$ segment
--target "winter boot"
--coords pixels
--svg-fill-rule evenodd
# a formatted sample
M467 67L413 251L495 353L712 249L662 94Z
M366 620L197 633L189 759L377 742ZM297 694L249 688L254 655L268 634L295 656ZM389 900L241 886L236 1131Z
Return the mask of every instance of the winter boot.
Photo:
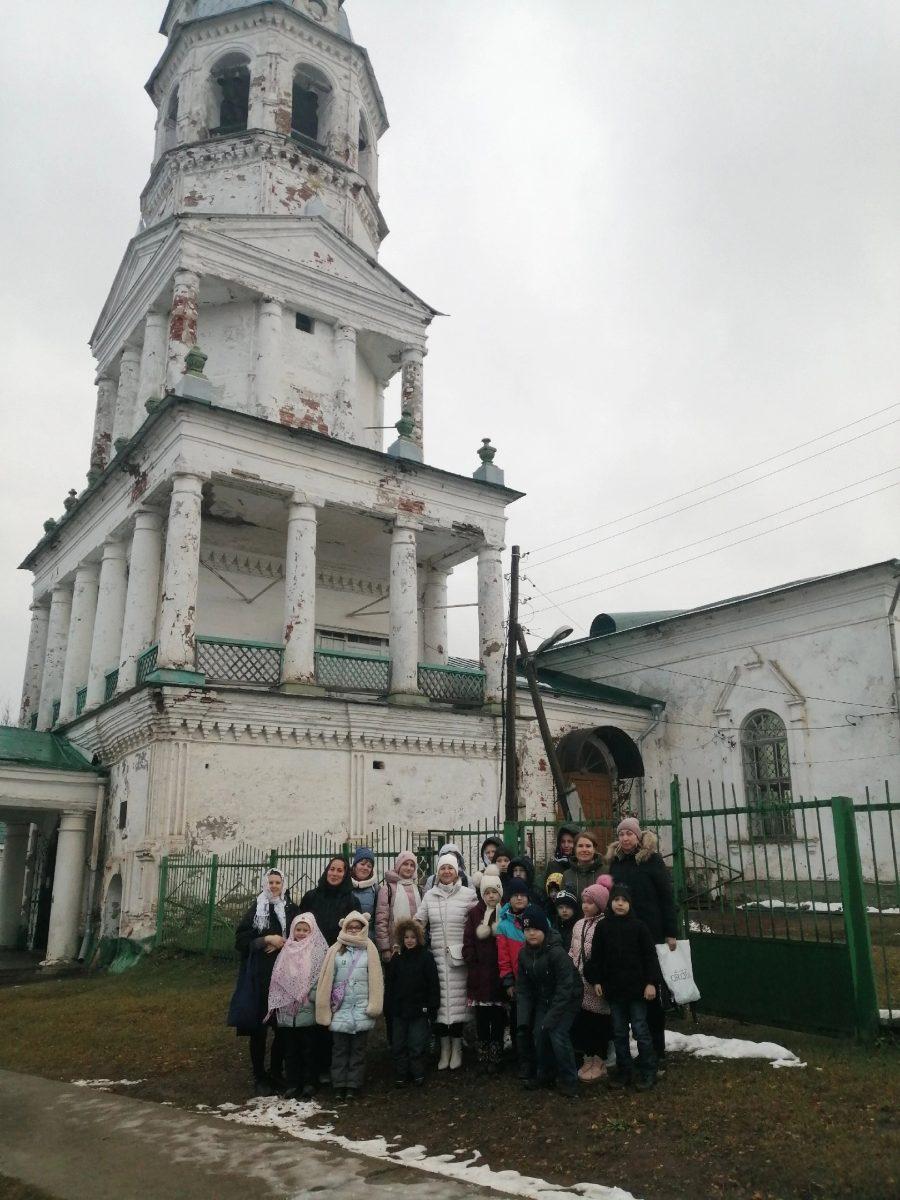
M451 1056L451 1041L450 1037L441 1037L440 1042L441 1050L437 1070L445 1070L450 1066Z
M489 1071L488 1060L488 1044L480 1041L476 1044L476 1053L479 1073L486 1073Z
M490 1075L495 1075L499 1073L502 1067L503 1045L501 1041L487 1043L487 1073Z
M463 1063L462 1047L463 1043L462 1038L456 1037L451 1039L452 1046L449 1064L449 1069L456 1070L462 1067Z
M577 1074L580 1081L584 1083L590 1082L593 1077L593 1072L595 1060L594 1056L586 1055L581 1066L578 1070Z
M648 1091L655 1087L657 1075L656 1071L640 1073L635 1083L636 1090L642 1092Z

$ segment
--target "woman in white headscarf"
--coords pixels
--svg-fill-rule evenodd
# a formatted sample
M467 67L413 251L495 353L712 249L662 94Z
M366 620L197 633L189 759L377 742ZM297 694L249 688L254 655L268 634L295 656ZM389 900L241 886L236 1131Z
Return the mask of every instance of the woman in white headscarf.
M271 1050L269 1071L265 1068L266 1046L270 1024L268 998L269 988L276 959L288 936L291 923L299 910L291 901L283 873L273 868L263 876L259 895L238 924L235 936L235 947L241 956L241 969L229 1014L229 1023L236 1026L238 1036L248 1036L256 1095L270 1095L284 1087L282 1040L276 1025Z

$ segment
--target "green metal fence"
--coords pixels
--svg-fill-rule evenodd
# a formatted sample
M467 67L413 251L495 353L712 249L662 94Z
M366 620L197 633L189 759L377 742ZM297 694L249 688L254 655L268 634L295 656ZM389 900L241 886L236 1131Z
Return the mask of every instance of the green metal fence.
M682 908L686 917L703 1008L747 1020L872 1037L879 1027L900 1018L900 877L897 852L899 805L891 800L889 786L884 784L883 799L836 797L805 799L770 806L779 812L759 811L767 806L739 804L733 787L675 780L671 792L673 830L681 828L675 855L681 856Z

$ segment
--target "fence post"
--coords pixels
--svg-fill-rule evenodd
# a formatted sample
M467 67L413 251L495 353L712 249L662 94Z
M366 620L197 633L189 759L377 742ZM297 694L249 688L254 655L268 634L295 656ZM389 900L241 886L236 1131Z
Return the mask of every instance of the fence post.
M276 868L278 864L278 852L275 848L269 851L268 860L268 869Z
M844 921L854 994L856 1037L861 1040L872 1040L880 1030L875 979L864 886L853 801L848 797L832 797L831 806Z
M354 851L351 843L347 841L343 841L341 847L341 855L352 863Z
M503 823L503 839L504 843L511 853L512 857L517 857L521 854L522 822L506 820Z
M217 879L219 858L218 854L212 854L210 874L209 899L206 926L204 953L209 954L211 949L211 944L217 893Z
M684 846L679 777L674 775L670 784L670 815L672 823L673 877L673 886L679 930L682 937L686 936L687 926L685 910L686 886Z
M169 861L168 856L163 856L160 865L157 910L156 932L154 945L158 947L161 943L164 928L165 906L167 888L168 866Z

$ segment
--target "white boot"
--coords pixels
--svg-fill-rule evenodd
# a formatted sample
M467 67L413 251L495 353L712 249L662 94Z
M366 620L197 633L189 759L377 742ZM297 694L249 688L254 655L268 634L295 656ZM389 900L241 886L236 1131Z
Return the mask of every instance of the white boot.
M451 1041L450 1037L441 1037L441 1052L438 1064L438 1070L446 1070L451 1064Z
M454 1070L458 1069L463 1065L462 1047L463 1043L462 1038L456 1037L452 1039L452 1052L449 1061L449 1069Z

